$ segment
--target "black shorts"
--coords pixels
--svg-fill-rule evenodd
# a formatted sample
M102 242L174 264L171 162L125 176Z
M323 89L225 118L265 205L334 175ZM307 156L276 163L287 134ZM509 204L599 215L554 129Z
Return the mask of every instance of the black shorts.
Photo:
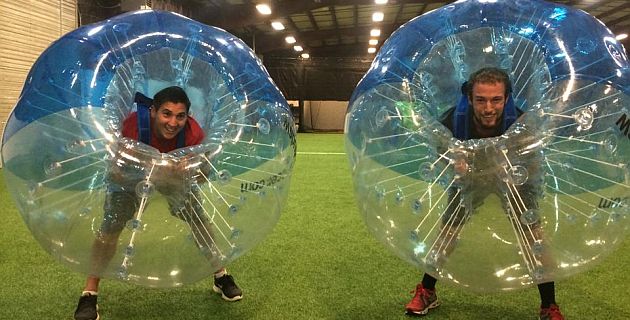
M527 184L521 186L517 186L515 191L511 192L507 189L501 189L496 184L492 185L486 183L482 183L470 188L465 189L453 188L448 189L448 198L447 207L442 216L442 225L458 226L466 222L477 208L482 205L485 198L492 193L499 195L503 204L504 212L508 213L513 209L515 212L515 217L520 218L526 209L538 209L537 192L538 188Z
M141 197L137 195L134 188L110 185L106 197L103 210L104 214L102 223L100 227L100 231L109 234L118 233L122 231L126 224L136 216L140 206ZM169 210L172 215L190 224L197 224L207 222L209 218L202 205L203 201L198 190L194 189L190 190L183 194L174 194L168 190L158 188L157 191L166 196L169 206Z

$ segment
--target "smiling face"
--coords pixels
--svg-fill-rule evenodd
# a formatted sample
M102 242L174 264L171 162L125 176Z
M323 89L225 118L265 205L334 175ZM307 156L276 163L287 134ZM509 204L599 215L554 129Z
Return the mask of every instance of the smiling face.
M478 82L473 85L472 91L469 97L470 103L473 107L473 123L479 132L494 130L500 125L500 121L502 116L506 100L506 89L504 84L500 82Z
M168 101L162 104L159 108L153 106L150 113L151 119L151 127L153 132L158 138L166 140L174 139L177 135L185 126L188 118L185 103L176 103Z

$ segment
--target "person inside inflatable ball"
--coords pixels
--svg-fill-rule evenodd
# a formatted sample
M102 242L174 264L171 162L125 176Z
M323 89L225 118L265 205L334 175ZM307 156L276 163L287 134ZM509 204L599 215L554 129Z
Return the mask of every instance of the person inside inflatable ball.
M195 241L199 244L200 250L205 250L210 260L213 250L207 247L213 243L212 224L205 215L196 213L201 211L197 201L185 201L192 198L199 199L196 189L181 183L186 165L185 161L173 166L166 166L151 174L151 179L142 184L142 179L129 175L121 159L114 158L108 178L108 190L104 206L104 214L102 222L92 246L90 272L74 315L75 320L98 319L97 300L100 278L115 254L118 239L125 227L142 213L143 192L147 193L153 188L167 197L170 212L190 226ZM135 99L138 109L126 117L122 124L122 137L149 145L164 153L181 148L197 145L203 141L205 133L195 119L188 114L191 103L185 91L178 86L170 86L156 93L153 100L137 92ZM242 299L242 291L223 267L213 266L210 261L211 267L215 268L213 289L228 301L236 301ZM119 155L126 153L141 158L141 154L123 142L117 147L125 149ZM144 186L139 193L138 185Z
M511 212L510 221L521 230L532 230L523 234L524 247L540 258L531 262L536 278L541 299L540 319L560 320L564 318L555 300L555 285L548 272L541 270L552 270L554 263L546 250L535 250L543 240L543 232L533 210L538 208L536 197L541 187L534 178L520 185L514 184L515 189L507 192L496 187L502 184L493 179L490 161L500 151L487 148L477 154L455 157L454 168L459 181L458 186L448 189L448 206L443 216L440 235L436 242L441 250L432 254L427 264L438 270L443 262L455 248L455 243L459 233L474 209L491 193L499 194L505 210ZM462 97L457 106L446 111L439 121L453 133L454 137L459 140L478 139L501 136L524 113L514 105L511 95L511 83L508 74L499 68L487 67L474 72L462 86ZM424 315L440 304L435 287L437 279L425 272L421 282L416 287L413 299L405 306L407 315ZM537 171L536 159L532 159L529 169L530 174ZM474 162L475 166L471 169L469 162ZM468 202L467 206L459 205ZM484 168L484 161L488 167ZM471 161L470 157L476 158Z

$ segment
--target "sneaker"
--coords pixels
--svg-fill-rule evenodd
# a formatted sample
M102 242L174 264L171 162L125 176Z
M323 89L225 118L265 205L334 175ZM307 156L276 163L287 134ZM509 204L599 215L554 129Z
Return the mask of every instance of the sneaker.
M228 274L226 274L218 278L214 277L214 283L213 290L218 293L220 293L223 299L227 301L237 301L242 299L242 290L236 285L232 276Z
M564 318L557 304L552 304L547 308L541 308L539 315L540 320L564 320Z
M97 300L97 295L93 295L86 293L80 297L77 308L74 314L74 320L98 320L99 318Z
M436 308L440 305L435 290L424 289L421 283L416 287L414 296L410 302L406 305L406 315L426 315L430 309Z

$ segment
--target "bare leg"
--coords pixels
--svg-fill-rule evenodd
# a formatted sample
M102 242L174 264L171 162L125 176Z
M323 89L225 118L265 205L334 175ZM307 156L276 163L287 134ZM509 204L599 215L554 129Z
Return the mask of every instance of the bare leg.
M137 207L137 199L134 194L126 192L113 192L107 195L104 207L104 214L103 221L96 237L92 245L90 265L90 275L87 277L84 291L89 291L98 292L99 285L101 276L111 261L117 249L117 242L126 222L132 217Z
M449 199L447 208L442 218L442 224L440 231L429 252L427 264L431 265L437 269L444 265L444 264L450 255L455 249L459 235L469 215L468 209L464 206L461 200L462 198L460 189L453 189L449 191Z
M199 247L204 253L207 259L209 260L212 267L215 271L215 273L219 273L224 270L222 267L220 267L215 258L221 254L214 241L214 235L212 231L213 224L207 221L202 221L196 220L195 222L190 224L193 236Z
M535 188L528 185L524 185L520 187L516 187L512 185L508 185L508 193L506 193L506 202L509 218L518 240L521 247L521 254L536 283L548 282L553 280L553 274L556 267L556 263L552 256L545 239L540 218L537 213L538 208L536 197Z
M98 237L94 241L92 246L91 263L91 270L90 274L87 278L84 291L92 291L97 292L100 281L100 276L106 268L116 252L117 242L120 232L113 234L100 233Z
M203 207L198 192L192 190L186 195L186 199L183 203L176 198L170 198L169 203L173 215L186 222L189 226L194 240L198 247L210 263L211 267L215 270L215 274L222 274L225 270L221 267L217 260L222 254L215 241L215 236L213 230L214 226Z

